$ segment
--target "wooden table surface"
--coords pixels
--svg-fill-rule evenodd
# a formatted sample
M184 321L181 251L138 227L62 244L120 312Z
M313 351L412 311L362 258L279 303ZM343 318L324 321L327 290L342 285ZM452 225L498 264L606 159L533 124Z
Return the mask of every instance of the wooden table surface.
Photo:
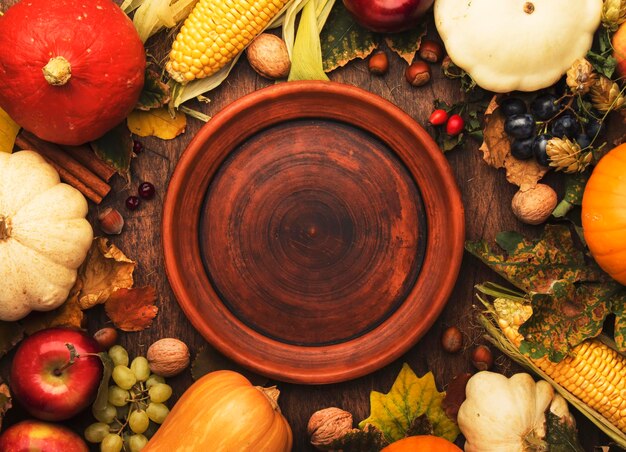
M486 281L502 281L474 257L465 253L459 276L446 307L428 333L400 359L373 373L358 379L338 384L315 386L298 385L276 382L281 392L279 403L294 432L294 451L313 451L305 429L310 415L318 409L335 406L351 411L356 423L369 416L369 393L373 390L388 392L403 362L409 363L419 376L429 370L433 371L439 388L443 390L456 374L473 371L469 356L472 348L477 344L487 342L482 338L483 332L474 319L475 308L474 285ZM124 214L126 222L123 234L111 238L112 242L139 263L135 272L137 286L152 285L157 289L159 312L151 327L141 332L121 334L120 342L133 354L144 354L151 342L164 337L175 337L187 342L193 355L207 343L193 328L180 308L169 286L165 273L160 231L163 198L176 163L190 141L204 123L190 118L185 133L171 141L149 138L140 139L146 148L132 162L132 182L129 189L119 177L114 182L114 188L99 207L90 202L90 219L95 220L98 212L111 205ZM495 170L484 163L476 141L468 141L467 145L446 155L460 189L466 213L466 236L469 241L484 238L492 241L498 231L515 230L536 236L542 228L525 226L514 218L510 208L510 201L517 188L506 181L502 170ZM361 59L329 74L331 80L357 86L376 94L400 107L420 124L425 125L436 98L452 103L461 100L461 91L457 82L443 78L438 66L433 68L433 80L426 87L412 88L404 79L405 63L387 49L391 64L389 73L381 77L372 76ZM209 94L210 104L192 102L187 105L214 116L224 107L243 96L272 83L256 75L243 57L223 85ZM150 181L156 186L157 196L132 213L125 209L124 202L141 181ZM442 332L451 325L459 326L466 340L462 352L452 355L443 351L439 343ZM590 422L577 414L581 439L587 451L609 443ZM103 310L98 307L87 312L89 332L93 332L109 323ZM190 371L169 380L175 390L174 398L178 397L192 382ZM495 370L507 373L519 370L504 356L497 354ZM8 415L7 422L14 422L21 414L19 408ZM1 0L0 9L4 10L14 0ZM96 234L101 233L95 225ZM83 425L81 420L74 425Z

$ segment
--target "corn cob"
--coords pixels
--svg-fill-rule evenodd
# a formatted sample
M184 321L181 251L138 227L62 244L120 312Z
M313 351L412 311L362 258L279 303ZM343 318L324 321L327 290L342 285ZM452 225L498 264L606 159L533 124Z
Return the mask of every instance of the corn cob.
M554 363L546 358L532 359L533 363L555 381L587 405L601 414L621 431L626 433L626 358L597 339L591 339L583 342L574 348L571 354L558 363ZM493 305L496 313L498 325L506 337L514 345L519 348L523 338L518 329L532 314L532 307L521 302L503 298L496 298Z
M186 20L172 45L166 69L173 79L183 84L196 79L207 77L217 72L236 56L261 32L286 4L289 0L199 0Z

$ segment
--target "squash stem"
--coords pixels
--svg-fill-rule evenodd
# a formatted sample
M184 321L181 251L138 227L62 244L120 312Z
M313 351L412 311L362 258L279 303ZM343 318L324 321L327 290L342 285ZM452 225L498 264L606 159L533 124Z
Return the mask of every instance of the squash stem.
M10 237L11 229L9 221L9 218L6 217L2 215L0 215L0 241L8 239Z
M280 408L278 404L278 398L281 392L274 386L267 388L256 386L254 387L261 392L268 400L272 406L275 411L280 412Z
M47 64L42 68L44 77L49 84L55 86L61 86L66 84L71 77L71 65L68 60L61 56L57 56L50 59Z

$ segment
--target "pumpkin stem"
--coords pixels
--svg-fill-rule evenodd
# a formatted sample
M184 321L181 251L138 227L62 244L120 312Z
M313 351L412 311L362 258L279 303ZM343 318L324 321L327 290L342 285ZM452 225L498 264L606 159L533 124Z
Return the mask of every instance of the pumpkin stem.
M531 2L526 2L524 5L524 12L528 14L532 14L534 12L535 8L534 4Z
M268 388L257 386L254 387L261 392L268 400L272 406L275 411L280 412L280 408L278 404L278 399L280 392L275 385Z
M11 228L10 223L8 218L2 215L0 215L0 241L5 240L9 238L11 234Z
M48 63L44 66L43 71L44 77L49 84L55 86L61 86L67 83L71 76L71 65L68 60L61 56L57 56L50 59Z

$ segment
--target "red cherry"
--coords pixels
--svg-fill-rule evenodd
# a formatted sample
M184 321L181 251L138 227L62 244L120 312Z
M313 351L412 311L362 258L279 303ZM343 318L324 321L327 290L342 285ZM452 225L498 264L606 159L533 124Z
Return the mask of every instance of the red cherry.
M133 141L133 152L136 154L138 154L142 152L144 147L142 143L140 141L134 140Z
M127 209L131 210L135 210L139 207L140 203L140 201L139 197L135 196L129 196L126 200L125 202Z
M460 134L463 130L465 124L463 119L459 114L455 114L450 116L446 124L446 133L451 136L455 136Z
M156 192L155 188L153 184L149 182L144 182L139 185L138 189L138 193L141 198L145 199L149 199L153 198Z
M437 126L445 124L448 119L448 114L445 110L441 109L435 109L431 114L428 121L434 126Z

